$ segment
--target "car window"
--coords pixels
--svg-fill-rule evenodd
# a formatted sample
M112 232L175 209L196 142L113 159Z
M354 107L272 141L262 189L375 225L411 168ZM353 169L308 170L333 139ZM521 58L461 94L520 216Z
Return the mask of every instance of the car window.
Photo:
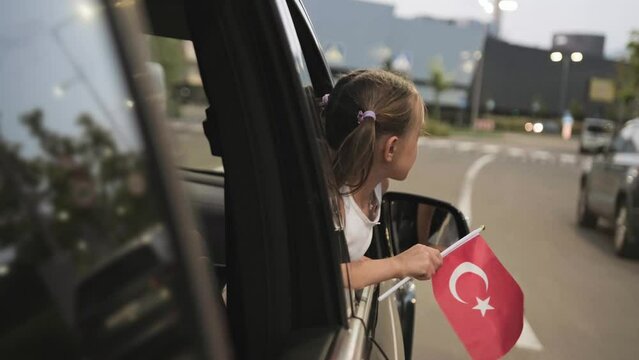
M112 41L105 10L99 2L49 1L26 0L4 4L0 17L0 164L0 341L3 358L85 358L99 353L101 357L135 356L141 358L190 354L191 337L185 335L183 316L177 303L175 258L158 207L160 202L153 193L153 177L149 176L148 162L136 119L136 104L128 91Z
M156 85L161 101L161 108L164 112L171 129L171 138L176 164L184 169L223 172L222 162L220 157L212 155L201 124L206 117L206 110L209 105L204 90L192 41L150 35L144 38L148 47Z
M611 149L613 152L624 153L634 153L639 152L639 127L630 125L623 128L621 130L614 138L611 144Z

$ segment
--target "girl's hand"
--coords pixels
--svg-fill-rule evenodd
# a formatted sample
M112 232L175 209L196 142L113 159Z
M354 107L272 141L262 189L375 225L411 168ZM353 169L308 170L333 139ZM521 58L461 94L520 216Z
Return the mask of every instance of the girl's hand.
M407 250L392 258L396 261L399 271L400 279L409 276L419 280L428 280L433 276L442 263L442 257L439 250L418 243Z

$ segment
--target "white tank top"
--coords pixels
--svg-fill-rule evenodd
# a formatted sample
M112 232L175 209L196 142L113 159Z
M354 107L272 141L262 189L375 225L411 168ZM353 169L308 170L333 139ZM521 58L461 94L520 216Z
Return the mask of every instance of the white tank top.
M344 232L351 261L358 260L365 254L371 243L373 227L379 223L382 195L381 183L375 187L374 192L379 204L377 212L374 221L370 220L357 204L351 194L343 196L344 212ZM349 192L348 188L344 187L342 192Z

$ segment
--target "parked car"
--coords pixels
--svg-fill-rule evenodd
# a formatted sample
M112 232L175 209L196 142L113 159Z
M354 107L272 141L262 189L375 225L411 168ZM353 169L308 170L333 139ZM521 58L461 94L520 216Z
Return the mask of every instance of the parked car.
M610 144L615 129L615 125L613 121L605 119L593 118L586 118L583 122L580 138L580 153L590 153L599 151L600 152Z
M614 222L614 248L616 253L621 256L627 256L636 255L639 245L639 118L627 122L623 127L614 137L609 147L597 154L594 158L591 166L581 175L581 189L579 199L577 216L579 225L587 227L596 227L599 217Z
M4 4L1 15L0 112L0 245L1 353L4 358L126 358L295 359L410 358L414 318L414 288L410 284L379 304L376 295L394 285L393 280L355 291L343 283L340 263L348 261L343 232L335 231L324 171L326 158L317 102L334 84L303 5L297 0L243 1L57 1L29 0ZM387 194L382 205L402 200L402 208L429 206L445 228L431 225L427 236L460 237L469 232L463 216L453 207L433 199ZM401 221L415 225L416 219L383 211L382 222L367 255L375 258L397 254L397 239L388 234ZM185 101L175 86L187 83L206 97ZM196 116L204 120L201 128L178 120Z

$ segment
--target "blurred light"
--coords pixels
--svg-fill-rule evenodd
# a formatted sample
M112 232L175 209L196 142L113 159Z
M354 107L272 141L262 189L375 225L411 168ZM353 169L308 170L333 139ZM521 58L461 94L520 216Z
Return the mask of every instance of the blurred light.
M70 217L70 215L67 211L63 210L59 212L58 211L57 217L59 221L64 222L68 221Z
M471 54L470 51L467 51L465 50L460 52L460 57L464 60L465 60L469 59Z
M511 11L516 11L518 8L518 4L516 1L512 0L502 0L500 1L499 2L499 7L502 11L513 12Z
M494 12L494 7L493 3L489 0L478 0L480 5L484 10L486 13L491 14Z
M9 272L10 269L9 266L5 265L1 265L3 266L0 266L0 276L6 276Z
M636 167L632 167L628 169L626 175L626 182L628 185L632 184L639 175L639 169L636 168Z
M476 50L475 52L474 50L473 56L475 60L480 60L482 56L482 52L478 50Z
M379 45L371 50L370 54L372 58L381 63L381 62L385 61L391 57L392 55L392 51L388 46L384 45Z
M119 206L116 208L116 212L118 216L122 216L126 214L127 212L127 208L123 206Z
M536 133L541 133L543 130L543 124L538 122L533 125L533 132Z
M128 99L125 101L125 105L129 108L133 108L134 106L134 102L132 100Z
M59 85L55 85L52 90L53 94L56 98L60 98L64 96L65 95L65 91L63 87Z
M526 124L525 122L524 128L526 132L531 132L533 129L533 124L531 122L527 122Z
M87 249L87 244L84 240L80 240L79 242L78 240L77 246L76 244L78 250L82 251L86 251Z
M82 2L77 5L76 10L78 15L82 20L86 21L90 21L95 17L96 11L95 7L91 5L86 2Z
M105 148L102 152L103 157L109 159L113 157L114 153L112 149L110 148Z
M556 51L551 53L550 56L551 61L556 62L558 62L562 60L563 58L563 56L561 52Z
M406 73L410 72L412 67L410 62L408 58L405 54L401 54L398 56L393 60L391 65L392 69L400 72L404 72Z
M412 300L411 298L411 303L414 304L416 304L416 300L414 297Z
M471 60L467 60L463 62L462 67L462 71L467 74L469 74L473 72L475 63Z
M574 62L581 62L583 59L583 54L580 52L573 52L571 55L571 60Z
M325 55L326 59L329 64L340 64L343 62L344 58L342 51L340 50L338 46L332 45L330 46L329 46L325 53Z

